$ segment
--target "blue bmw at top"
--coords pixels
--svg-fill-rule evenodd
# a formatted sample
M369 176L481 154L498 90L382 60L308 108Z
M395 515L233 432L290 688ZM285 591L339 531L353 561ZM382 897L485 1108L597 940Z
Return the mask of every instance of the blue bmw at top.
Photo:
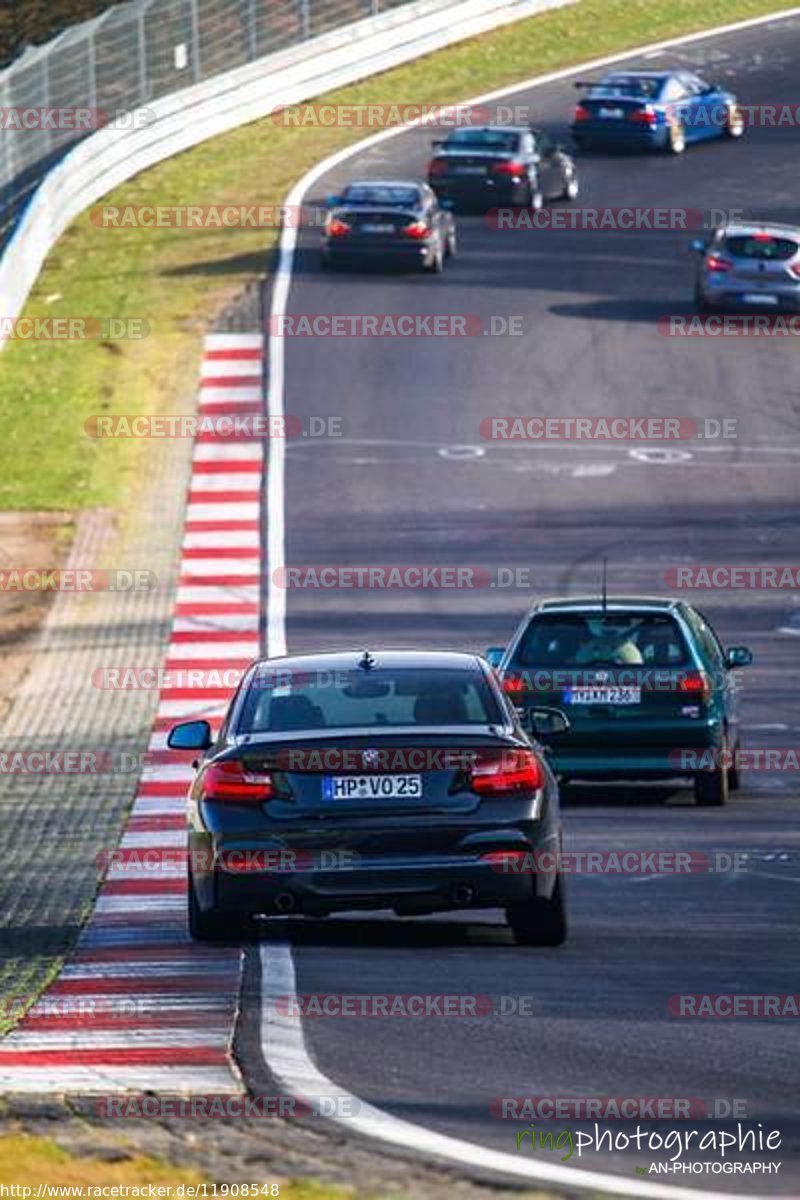
M680 154L689 143L721 137L739 139L745 131L744 117L735 97L732 93L684 69L664 71L612 71L596 82L576 82L583 95L575 110L571 130L575 144L580 149L621 147L660 150Z

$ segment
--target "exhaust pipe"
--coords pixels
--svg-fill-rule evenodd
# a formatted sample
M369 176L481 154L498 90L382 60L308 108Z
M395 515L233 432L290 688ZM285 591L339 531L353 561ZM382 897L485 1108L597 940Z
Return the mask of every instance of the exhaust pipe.
M286 915L294 911L296 906L296 901L294 896L288 892L278 894L274 901L274 907L281 915Z
M459 884L454 887L453 892L453 898L456 904L460 907L469 907L472 903L475 897L475 890L471 885L465 884Z

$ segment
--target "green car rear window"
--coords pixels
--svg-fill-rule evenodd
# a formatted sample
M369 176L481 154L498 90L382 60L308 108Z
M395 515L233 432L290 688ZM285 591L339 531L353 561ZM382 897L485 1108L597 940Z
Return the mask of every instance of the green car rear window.
M516 665L543 667L626 666L661 667L682 667L690 662L685 638L677 622L669 616L616 612L605 615L594 613L540 614L532 619L520 643L515 659Z

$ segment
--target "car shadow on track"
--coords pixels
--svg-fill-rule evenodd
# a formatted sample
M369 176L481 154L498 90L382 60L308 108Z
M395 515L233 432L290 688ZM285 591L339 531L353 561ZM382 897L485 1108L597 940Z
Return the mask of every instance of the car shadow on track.
M674 317L690 318L698 315L692 304L691 297L687 296L681 300L671 301L644 298L636 295L613 299L597 299L583 303L571 304L555 304L550 306L548 311L555 316L576 318L582 320L599 320L656 325L660 322L665 322Z
M610 783L588 783L562 784L560 790L562 805L569 808L588 807L656 807L666 805L684 805L694 803L690 788L668 783L656 785Z

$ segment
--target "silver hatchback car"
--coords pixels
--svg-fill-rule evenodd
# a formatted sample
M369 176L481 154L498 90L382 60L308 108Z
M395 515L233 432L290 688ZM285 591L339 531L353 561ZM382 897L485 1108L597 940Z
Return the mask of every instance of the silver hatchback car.
M774 311L780 309L800 310L800 228L788 224L732 224L716 229L709 239L692 241L691 248L698 256L695 286L695 303L701 312L717 307Z

